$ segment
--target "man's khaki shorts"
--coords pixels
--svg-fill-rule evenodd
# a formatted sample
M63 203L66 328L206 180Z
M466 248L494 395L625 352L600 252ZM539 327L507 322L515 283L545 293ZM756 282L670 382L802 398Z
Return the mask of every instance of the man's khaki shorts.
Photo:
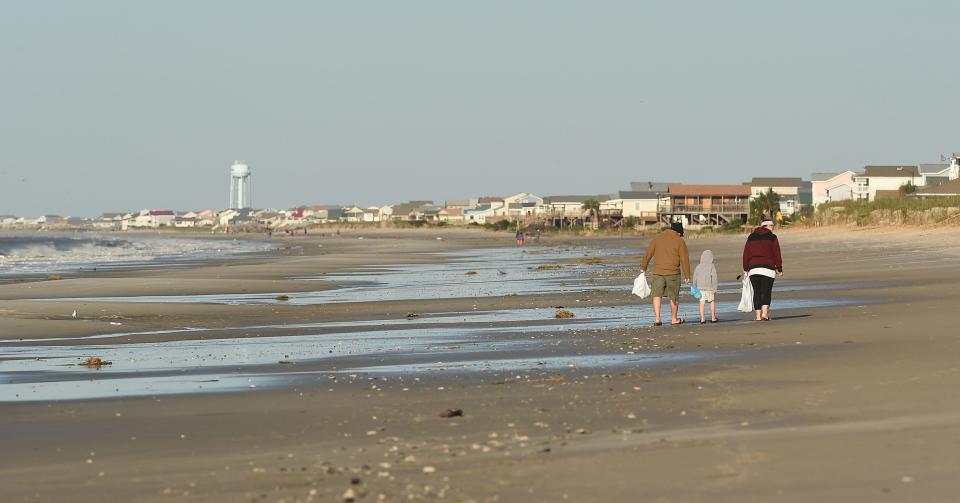
M654 297L666 297L675 302L679 301L679 297L681 281L681 274L666 276L651 274L651 292Z

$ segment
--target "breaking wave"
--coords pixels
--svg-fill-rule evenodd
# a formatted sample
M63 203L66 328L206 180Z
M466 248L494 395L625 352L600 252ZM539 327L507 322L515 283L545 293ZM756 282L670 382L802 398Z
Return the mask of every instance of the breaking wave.
M249 241L177 238L119 238L96 236L79 237L58 235L9 235L0 237L0 275L46 272L66 272L74 270L141 264L153 264L176 260L212 258L232 254L264 250L266 245Z

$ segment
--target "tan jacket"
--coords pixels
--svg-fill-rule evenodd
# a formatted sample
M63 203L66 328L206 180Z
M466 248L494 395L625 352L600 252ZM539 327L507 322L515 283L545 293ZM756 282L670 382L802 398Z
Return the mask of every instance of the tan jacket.
M641 263L641 269L655 275L670 276L682 273L684 278L691 278L690 272L689 253L684 240L676 231L669 229L659 233L652 239L647 248ZM654 264L653 269L648 271L648 265L652 258Z

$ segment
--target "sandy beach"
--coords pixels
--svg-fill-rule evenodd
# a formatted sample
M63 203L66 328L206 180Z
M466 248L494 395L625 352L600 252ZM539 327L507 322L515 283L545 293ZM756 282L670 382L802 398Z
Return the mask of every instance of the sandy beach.
M775 287L771 323L757 323L735 310L743 235L688 236L693 263L707 247L716 253L721 282L720 324L697 325L692 298L683 299L688 323L677 327L652 327L649 304L629 295L647 237L550 237L521 251L510 234L463 230L347 231L341 236L275 238L278 246L296 250L167 269L72 274L58 281L24 280L0 285L0 423L5 453L0 463L3 501L476 501L953 501L960 471L960 342L953 327L960 249L960 232L944 228L819 229L781 231L786 276ZM76 365L84 355L111 361L99 369ZM558 305L575 313L570 321L552 318Z

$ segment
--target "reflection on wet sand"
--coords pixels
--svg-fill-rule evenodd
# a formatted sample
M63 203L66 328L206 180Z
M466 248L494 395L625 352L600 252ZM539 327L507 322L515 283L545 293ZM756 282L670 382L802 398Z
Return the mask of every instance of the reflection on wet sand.
M148 342L81 344L75 342L101 338L136 339L136 335L207 332L196 328L58 339L75 343L70 345L3 340L0 401L75 399L249 389L244 383L265 387L288 385L286 365L313 366L318 373L344 369L382 373L423 372L438 369L436 361L446 362L444 369L456 371L497 370L545 370L554 364L573 363L578 367L657 364L658 360L681 362L686 358L668 354L634 356L629 354L545 356L547 348L575 344L580 337L592 337L607 330L650 325L653 316L646 305L624 305L570 308L576 317L563 320L552 319L553 309L524 309L470 313L438 313L418 318L414 323L404 320L376 320L282 325L263 325L209 329L213 338ZM807 299L785 299L778 302L778 309L787 310L836 305L855 301L824 298ZM738 316L734 302L720 302L719 313L731 320ZM80 364L84 359L95 356L111 364L94 369ZM682 315L695 316L696 304L683 303ZM230 331L262 331L254 336L229 337ZM711 358L710 353L699 353L698 358Z
M382 301L389 300L413 300L500 296L579 292L610 287L593 276L597 271L622 266L626 256L637 254L637 249L546 248L534 249L490 248L435 255L444 259L440 262L372 268L363 272L295 278L305 281L321 281L342 284L341 288L291 294L284 292L182 295L71 298L76 301L205 303L224 304L286 304L301 305Z

